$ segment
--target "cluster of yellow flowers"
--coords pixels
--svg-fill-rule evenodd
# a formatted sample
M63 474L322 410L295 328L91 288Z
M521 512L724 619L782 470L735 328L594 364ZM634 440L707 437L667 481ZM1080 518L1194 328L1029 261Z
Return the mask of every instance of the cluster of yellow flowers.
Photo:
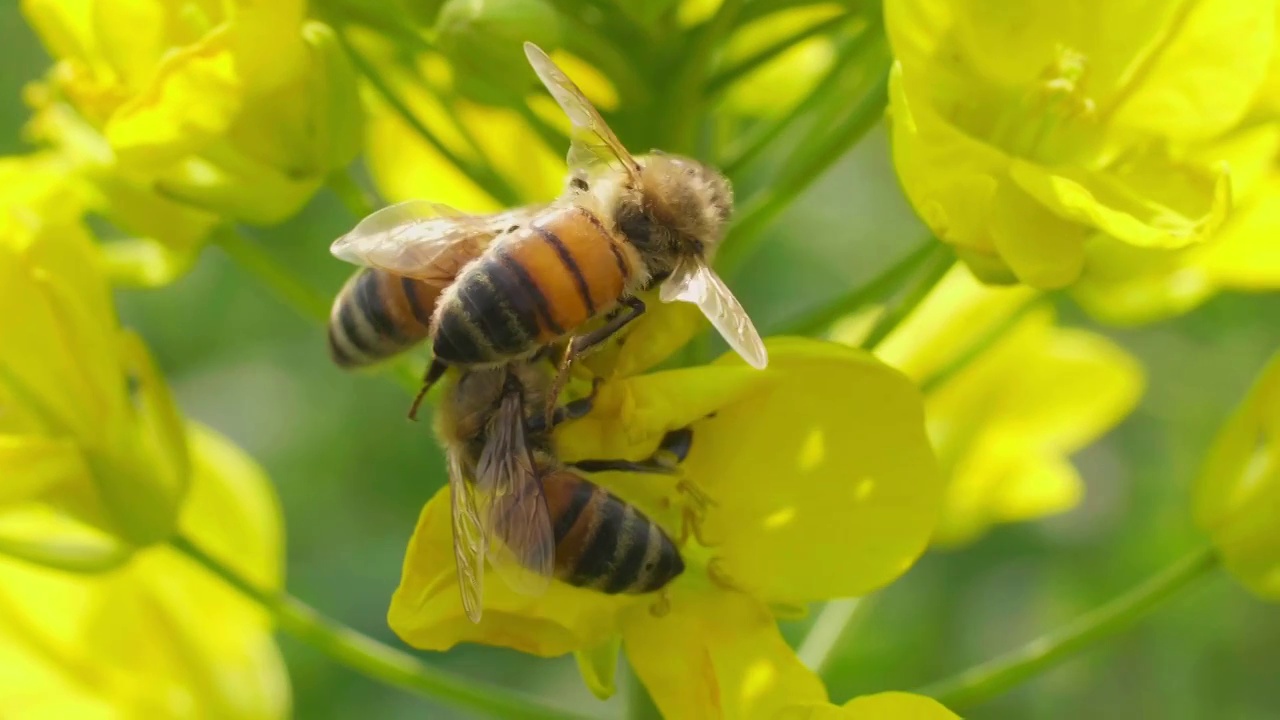
M696 309L658 307L619 345L586 361L602 383L591 415L556 432L561 456L643 459L666 431L692 426L695 446L676 478L605 473L592 478L678 535L691 485L709 499L661 614L650 597L610 596L557 583L537 598L491 583L483 623L468 621L456 586L447 490L427 502L410 542L388 623L409 646L436 651L472 641L550 657L574 652L590 690L608 698L622 650L661 711L670 718L955 718L927 697L887 692L833 706L820 678L783 639L776 622L826 600L866 596L902 576L927 549L971 543L995 524L1032 520L1075 507L1083 486L1068 456L1108 431L1135 406L1145 381L1138 361L1097 333L1059 326L1046 291L1063 288L1100 321L1142 323L1188 311L1218 290L1280 287L1280 113L1280 24L1273 1L894 2L865 17L836 2L753 12L749 3L688 1L604 12L604 25L649 37L658 23L722 42L725 64L744 68L702 112L729 129L780 121L847 68L841 40L883 34L892 50L888 103L895 166L906 194L931 231L960 257L885 337L867 341L893 309L866 307L833 324L824 338L772 337L769 370L757 373L731 355L702 366L656 369L706 328ZM56 62L28 91L36 153L0 161L0 666L0 707L23 717L284 717L290 691L268 612L170 545L182 537L264 592L282 589L281 519L270 484L251 459L218 434L180 416L142 338L119 326L110 285L165 285L186 271L219 228L284 222L360 156L376 190L388 202L421 197L477 212L554 197L563 183L566 118L533 88L518 42L540 41L630 142L659 139L661 99L589 32L567 32L554 5L532 0L444 3L428 32L396 20L402 6L294 0L22 0L22 10ZM1230 571L1261 597L1280 596L1280 357L1220 434L1195 491L1196 514ZM119 231L95 238L91 215Z

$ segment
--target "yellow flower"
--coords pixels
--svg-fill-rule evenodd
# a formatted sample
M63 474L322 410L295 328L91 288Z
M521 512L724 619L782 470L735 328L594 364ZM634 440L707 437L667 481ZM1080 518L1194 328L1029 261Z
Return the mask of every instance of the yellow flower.
M1180 248L1209 238L1226 213L1231 191L1226 168L1204 168L1182 156L1184 146L1212 139L1233 126L1247 113L1267 70L1276 27L1272 1L1237 0L1209 3L1111 1L1045 3L908 0L886 5L886 26L896 57L890 91L895 164L905 190L917 211L938 237L954 246L978 277L988 282L1018 281L1041 288L1069 286L1085 269L1085 243L1097 234L1137 248Z
M0 318L0 444L0 474L5 478L4 507L37 501L52 504L89 525L132 544L147 544L169 536L186 489L188 470L186 450L176 410L141 340L119 327L94 243L78 219L80 203L62 170L46 156L0 160Z
M43 93L47 102L64 99L104 137L121 174L195 206L251 223L272 224L294 215L332 170L343 168L359 151L361 115L352 71L328 27L305 20L303 0L267 0L249 3L206 3L193 0L88 0L69 4L58 0L23 0L23 11L57 61Z
M104 139L65 103L44 104L28 126L30 135L55 147L60 163L83 181L88 209L107 218L130 237L103 241L101 246L108 276L113 285L154 287L172 282L192 267L204 242L220 220L217 215L162 195L143 174L129 173L119 166L111 149Z
M127 565L111 572L91 575L64 573L6 559L0 561L0 705L8 716L37 719L86 718L217 718L229 720L270 720L287 717L290 703L287 672L274 642L269 618L225 584L164 545L137 552ZM224 438L205 428L187 428L193 467L191 493L179 523L184 534L233 569L263 587L279 588L282 575L280 516L269 482L253 462ZM35 540L64 536L64 522L38 508L0 513L0 527L6 535L25 535Z
M1200 154L1218 161L1226 161L1231 166L1236 207L1224 225L1207 243L1181 249L1139 248L1099 237L1086 248L1088 270L1073 289L1074 296L1094 317L1110 323L1131 324L1157 321L1189 311L1221 290L1268 291L1280 288L1280 243L1274 241L1280 231L1280 174L1274 165L1280 157L1280 127L1274 123L1243 130L1215 143Z
M790 704L827 702L821 681L801 664L779 634L772 612L795 612L810 602L865 594L901 576L923 550L936 522L941 493L936 465L925 438L919 396L905 377L862 353L831 343L784 337L769 342L770 368L756 372L731 355L710 365L626 377L608 375L590 415L563 427L555 438L560 456L569 461L591 457L639 459L650 455L664 432L691 425L695 440L680 473L712 500L702 511L697 537L686 538L681 548L687 570L667 588L666 613L656 613L654 596L610 596L556 582L542 598L518 595L499 581L487 584L483 621L475 625L465 617L455 579L447 490L440 491L425 507L406 555L402 580L390 604L389 624L409 645L443 651L463 641L499 645L546 657L577 651L587 684L601 696L609 694L619 643L663 713L671 718L769 717ZM601 473L590 478L639 508L677 538L690 497L677 478ZM632 334L624 347L645 345ZM652 354L632 368L657 361Z
M777 720L960 720L958 716L933 699L927 697L900 692L884 692L877 694L857 697L841 706L825 705L800 706L789 708L779 716Z
M1193 507L1197 524L1209 534L1227 569L1252 592L1266 599L1280 601L1280 353L1274 354L1244 401L1219 432L1194 488Z
M933 541L940 545L954 545L974 540L995 523L1024 521L1065 511L1077 505L1082 491L1081 479L1067 458L1117 424L1134 407L1143 387L1142 369L1132 357L1101 336L1086 331L1056 327L1051 308L1031 305L1037 294L1028 288L994 288L981 285L964 267L955 267L912 315L878 347L877 356L927 387L926 413L929 435L947 481L942 519ZM837 337L851 343L861 338L857 330L837 330Z

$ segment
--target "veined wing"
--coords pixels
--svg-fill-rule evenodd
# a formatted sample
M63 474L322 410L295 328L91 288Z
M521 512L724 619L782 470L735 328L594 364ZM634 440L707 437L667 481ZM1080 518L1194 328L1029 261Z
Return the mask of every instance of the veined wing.
M475 486L486 537L487 556L493 567L513 589L528 596L544 593L554 570L554 536L548 508L534 462L525 440L524 411L519 391L506 393L488 427L486 444L477 463Z
M660 290L660 299L665 302L680 301L694 303L712 323L729 345L751 366L761 370L767 366L767 350L748 315L729 289L712 269L704 262L686 257L662 284Z
M463 265L482 254L496 237L512 226L524 225L544 209L546 205L532 205L487 215L469 215L444 205L420 200L411 200L382 208L362 220L355 228L332 243L331 252L335 257L351 263L375 268L441 285L449 285Z
M620 163L624 170L634 176L639 172L639 165L578 87L554 63L545 52L531 42L525 42L524 47L526 56L538 77L571 121L573 129L567 161L570 172L574 174L589 172L595 165Z
M486 553L486 539L474 484L465 474L461 461L452 451L449 455L449 483L450 487L453 542L460 591L464 610L471 621L478 624L482 615L484 560Z

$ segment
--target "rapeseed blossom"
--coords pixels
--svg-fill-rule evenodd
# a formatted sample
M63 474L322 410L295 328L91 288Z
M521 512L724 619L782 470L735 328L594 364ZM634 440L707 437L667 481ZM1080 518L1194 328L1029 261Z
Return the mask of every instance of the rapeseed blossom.
M62 157L46 154L0 159L0 383L0 475L4 478L0 523L0 653L0 707L24 717L210 717L272 720L288 713L288 682L266 612L162 543L179 532L263 588L279 588L282 575L280 517L268 481L249 458L212 431L183 422L141 339L118 325L97 246L80 220L86 193Z
M1186 150L1231 129L1245 116L1265 78L1275 40L1275 7L1271 1L1239 0L1210 3L1155 2L993 3L912 0L886 4L886 29L895 54L890 96L895 163L904 189L923 220L986 282L1020 282L1044 289L1071 285L1087 267L1086 245L1097 235L1135 248L1174 249L1202 243L1219 228L1230 206L1232 172L1223 164L1209 167L1187 160Z
M1197 524L1209 534L1228 571L1259 597L1274 601L1280 600L1280 353L1276 353L1270 360L1241 404L1223 426L1208 454L1194 489L1193 508Z
M769 717L787 705L827 702L822 682L800 663L778 632L774 612L796 613L813 601L862 595L892 581L912 566L934 529L941 497L936 465L925 438L918 394L904 376L862 353L833 344L797 338L776 338L769 343L770 368L756 372L731 355L709 365L638 375L606 374L591 413L556 432L557 451L567 462L594 456L639 460L653 452L662 434L687 425L693 429L693 448L678 478L602 473L590 478L639 508L681 541L687 570L666 589L666 597L606 595L557 582L539 599L518 595L499 582L488 584L483 621L471 624L462 608L452 558L448 490L442 490L425 506L405 559L404 572L388 613L391 626L409 645L441 651L461 642L481 642L548 657L577 651L588 684L601 696L612 692L610 672L620 644L659 708L669 717ZM628 347L646 348L643 336L630 335L618 355L625 357ZM696 533L681 534L687 510L695 511ZM652 352L631 368L661 360ZM865 411L853 411L842 399L855 399Z
M71 4L49 0L23 0L22 10L57 62L44 83L31 94L39 114L72 112L81 125L64 118L38 125L35 134L97 169L96 176L115 175L106 194L128 187L145 196L151 192L216 215L256 224L276 224L295 214L333 171L345 169L360 150L362 111L356 94L354 74L328 26L306 20L304 0L219 4L182 0L145 0L123 4L101 0ZM131 232L156 232L151 239L185 253L194 242L187 236L167 237L163 227L145 226L145 215L126 207L119 213L121 226ZM142 278L171 276L183 268L175 259L157 258L177 266L136 271ZM88 131L101 136L97 144L67 133Z
M81 203L67 173L48 155L0 160L0 329L0 401L6 411L0 417L0 472L5 478L6 506L34 502L51 504L92 527L129 545L146 545L171 535L187 486L189 465L178 413L141 339L119 326L94 242L79 219Z
M972 541L995 524L1030 520L1069 510L1079 502L1084 487L1068 456L1097 439L1132 410L1143 388L1143 370L1134 358L1102 336L1083 330L1057 327L1051 307L1036 303L1037 292L1025 287L997 288L982 286L965 267L954 267L907 320L877 348L876 355L927 388L925 402L928 433L947 481L943 511L933 542L946 547ZM865 324L854 321L836 330L837 339L856 343L865 332Z
M139 551L119 569L96 574L73 574L0 558L0 675L0 704L10 716L26 718L147 718L251 720L281 720L289 715L290 696L287 672L273 638L271 621L264 611L172 549L162 545ZM224 438L203 427L189 424L183 433L192 457L191 489L178 523L182 533L260 587L275 589L282 583L282 543L279 511L269 483L255 463ZM0 533L37 543L66 537L66 522L43 508L29 506L0 513Z
M1272 121L1231 133L1198 153L1203 165L1225 161L1231 167L1235 207L1223 226L1208 242L1180 249L1134 247L1104 237L1096 238L1086 249L1088 270L1073 289L1073 296L1094 316L1105 322L1124 324L1148 323L1188 312L1222 290L1261 292L1280 288L1280 245L1274 240L1280 228L1280 123Z

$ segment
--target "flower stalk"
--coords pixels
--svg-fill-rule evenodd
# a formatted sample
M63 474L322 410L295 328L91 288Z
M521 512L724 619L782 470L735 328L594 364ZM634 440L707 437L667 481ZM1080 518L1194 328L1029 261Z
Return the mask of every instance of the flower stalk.
M537 698L475 681L429 666L411 655L383 644L332 619L286 593L274 593L255 586L199 547L188 538L177 536L169 541L172 547L269 612L281 629L349 668L383 683L428 696L436 700L496 717L520 720L557 720L583 717L550 705Z
M771 334L808 336L825 330L838 320L888 295L921 267L936 251L936 241L929 239L897 262L885 269L878 275L863 284L853 288L830 303L804 316L791 321Z
M520 197L516 190L503 178L483 163L469 162L451 150L417 116L368 59L355 48L341 25L334 25L334 33L355 68L372 86L394 112L435 150L451 164L461 170L492 198L504 206L514 206L520 204Z
M1205 576L1220 565L1220 558L1210 546L1198 548L1129 592L1064 626L1004 655L964 671L955 676L924 687L916 692L933 697L951 709L960 710L980 704L1041 673L1090 645L1127 629L1166 600Z
M948 247L940 243L934 243L922 264L921 273L916 283L907 289L901 299L890 307L880 318L860 344L860 348L867 351L872 351L917 308L932 291L951 268L954 262L953 253Z
M883 38L878 38L867 50L867 61L873 68L875 81L845 118L800 156L799 160L783 168L775 182L748 200L741 209L718 258L718 266L722 276L733 277L755 253L764 239L763 231L805 190L809 187L866 134L882 117L886 103L888 80L889 54Z

